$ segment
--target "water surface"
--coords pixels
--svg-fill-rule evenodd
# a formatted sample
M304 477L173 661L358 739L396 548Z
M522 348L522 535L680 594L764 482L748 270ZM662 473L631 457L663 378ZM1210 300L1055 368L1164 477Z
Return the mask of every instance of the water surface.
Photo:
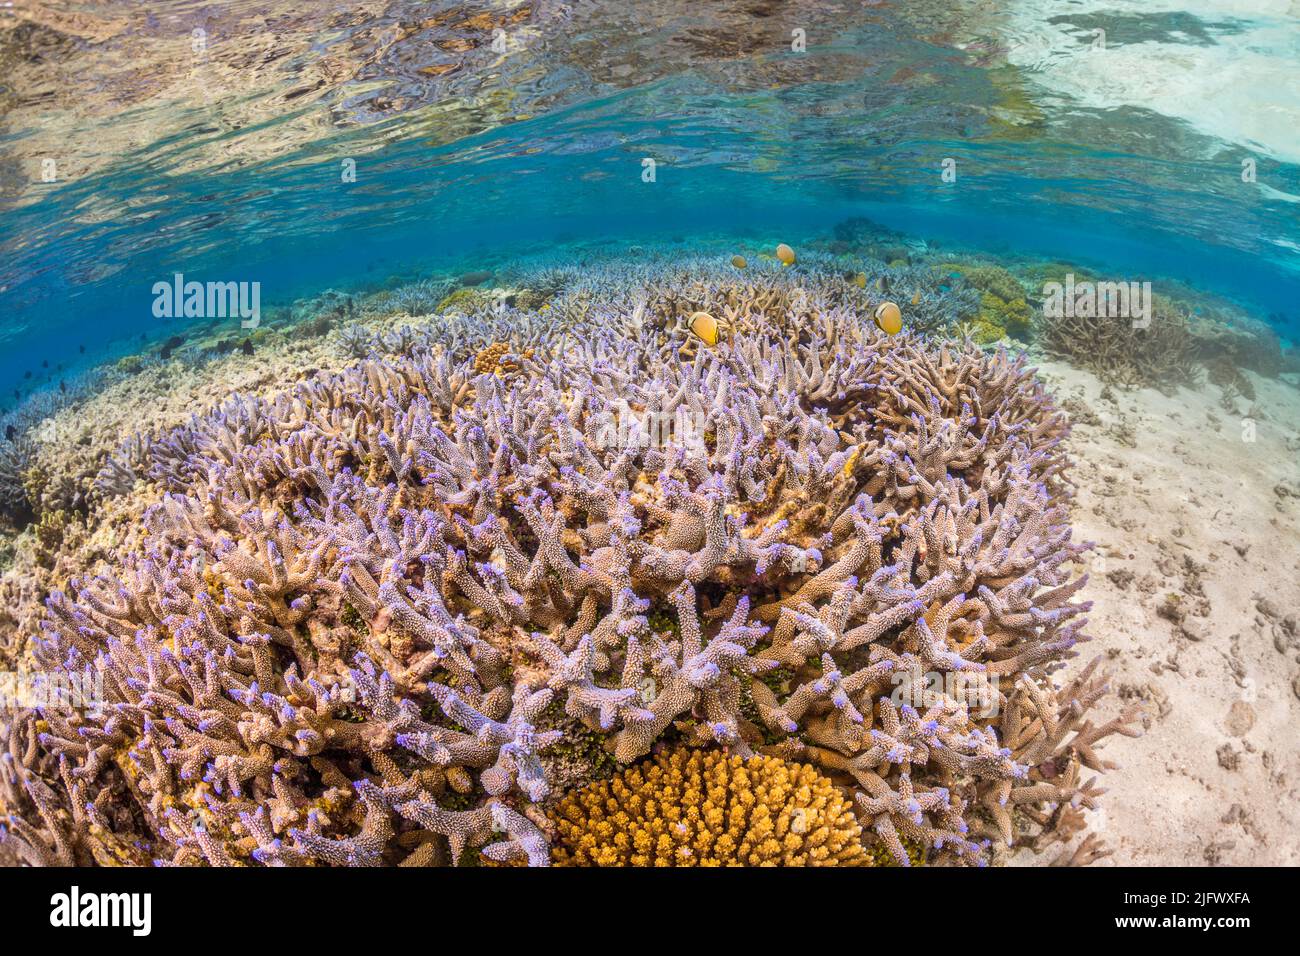
M375 285L393 276L485 267L523 249L565 258L570 247L730 234L799 240L826 235L841 220L860 215L931 241L1088 264L1120 280L1181 279L1235 300L1294 340L1300 271L1300 10L1283 0L1038 0L942 2L551 2L290 4L257 0L222 3L18 3L0 23L0 76L0 395L45 387L82 365L168 337L175 329L152 314L152 284L172 277L261 282L264 306L330 287Z

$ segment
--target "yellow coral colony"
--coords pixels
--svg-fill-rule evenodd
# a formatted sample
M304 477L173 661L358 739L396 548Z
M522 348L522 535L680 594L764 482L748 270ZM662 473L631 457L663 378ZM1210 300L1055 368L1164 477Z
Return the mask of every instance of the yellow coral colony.
M477 353L474 363L475 374L492 374L496 372L503 356L508 354L510 347L508 343L502 342L494 342Z
M808 765L792 763L774 757L756 756L746 760L717 751L679 749L660 753L606 781L597 782L567 795L551 814L557 830L552 856L558 865L647 866L871 866L861 840L861 830L849 803L830 781Z

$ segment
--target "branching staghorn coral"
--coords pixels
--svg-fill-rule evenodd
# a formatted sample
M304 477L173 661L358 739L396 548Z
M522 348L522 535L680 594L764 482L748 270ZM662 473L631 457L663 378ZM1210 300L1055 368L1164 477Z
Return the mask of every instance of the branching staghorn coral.
M1086 317L1057 315L1048 310L1038 318L1037 336L1047 354L1065 359L1093 372L1106 381L1130 387L1147 386L1167 388L1192 382L1196 379L1197 344L1190 331L1188 316L1167 299L1158 296L1154 298L1153 313L1145 327L1138 327L1128 317Z
M15 525L22 524L29 520L33 509L28 488L28 475L35 463L36 451L34 442L24 433L20 433L15 426L9 425L15 429L11 438L0 438L0 517L6 524Z
M15 407L0 415L0 531L24 527L27 523L61 512L85 512L90 504L89 488L94 472L93 464L84 473L79 464L49 455L53 446L72 444L66 428L69 411L98 392L124 377L126 373L119 363L79 371L41 385L37 390L22 396Z
M1109 732L1131 733L1131 714L1094 726L1082 717L1106 686L1094 672L1058 688L1053 674L1086 636L1067 515L1063 418L1021 357L879 333L853 301L808 294L798 273L705 292L725 307L732 334L715 349L692 342L645 298L648 277L634 270L568 279L545 314L508 309L428 318L341 372L319 372L277 397L232 399L170 432L133 439L103 470L99 494L149 496L142 532L123 542L106 567L51 594L32 653L41 669L102 672L107 701L98 713L46 710L8 715L3 807L12 820L0 851L31 860L294 865L453 864L480 847L492 861L545 863L554 828L544 811L561 798L550 750L573 734L593 735L622 764L642 759L660 742L809 762L853 796L868 853L938 863L986 863L1009 844L1041 848L1075 835L1099 791L1083 771L1103 769L1094 747ZM491 370L479 357L502 342Z

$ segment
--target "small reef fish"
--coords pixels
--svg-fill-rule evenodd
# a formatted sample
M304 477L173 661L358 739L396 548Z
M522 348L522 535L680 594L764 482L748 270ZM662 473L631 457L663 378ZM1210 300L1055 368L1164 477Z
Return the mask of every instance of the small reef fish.
M252 356L254 353L254 348L250 338L246 338L240 346L242 354L248 356Z
M745 258L739 255L734 255L730 260L732 265L738 269L745 269L747 266L747 262Z
M859 272L852 276L851 282L860 289L865 289L867 282L867 278L866 274L862 272Z
M6 437L10 442L14 442L16 440L17 430L13 424L6 425L5 433Z
M901 311L896 303L886 301L875 308L873 315L873 320L876 327L886 334L891 336L899 333L902 328Z
M914 294L911 300L910 304L914 306L918 305L920 301L921 295L920 290L917 290Z
M707 312L696 312L689 317L688 326L691 332L711 347L716 346L721 339L721 329L716 319Z
M798 260L794 251L788 244L782 243L776 247L776 257L785 266L793 265Z

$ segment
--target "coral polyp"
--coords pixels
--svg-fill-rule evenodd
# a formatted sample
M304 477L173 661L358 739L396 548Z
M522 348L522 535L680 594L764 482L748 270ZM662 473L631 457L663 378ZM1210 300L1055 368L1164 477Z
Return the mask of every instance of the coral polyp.
M871 852L936 864L995 862L1009 846L1041 849L1076 835L1096 800L1097 742L1111 732L1132 733L1131 712L1097 726L1084 716L1107 688L1092 668L1062 687L1052 675L1085 636L1077 561L1087 548L1070 537L1063 417L1021 357L876 330L853 285L762 264L732 286L712 276L601 274L550 281L545 315L491 303L383 331L368 345L354 328L339 337L340 350L368 358L311 375L281 394L239 396L177 428L134 437L103 467L95 494L103 561L58 583L21 636L33 665L47 671L102 674L106 702L98 711L22 710L4 716L9 759L0 766L0 800L9 819L0 854L31 863L346 865L458 863L474 850L497 862L548 863L553 836L546 812L616 764L636 764L665 742L696 749L660 769L782 792L821 815L798 842L775 804L727 837L720 802L702 819L715 840L650 846L573 845L565 859L660 861L684 848L718 862L852 862ZM730 328L714 347L695 348L680 319L708 305ZM863 825L861 841L834 800L832 783ZM632 796L637 769L616 784Z
M629 768L611 780L595 783L566 797L553 811L557 834L552 856L559 865L641 866L861 866L869 864L851 802L811 766L763 756L744 759L715 750L671 750Z

